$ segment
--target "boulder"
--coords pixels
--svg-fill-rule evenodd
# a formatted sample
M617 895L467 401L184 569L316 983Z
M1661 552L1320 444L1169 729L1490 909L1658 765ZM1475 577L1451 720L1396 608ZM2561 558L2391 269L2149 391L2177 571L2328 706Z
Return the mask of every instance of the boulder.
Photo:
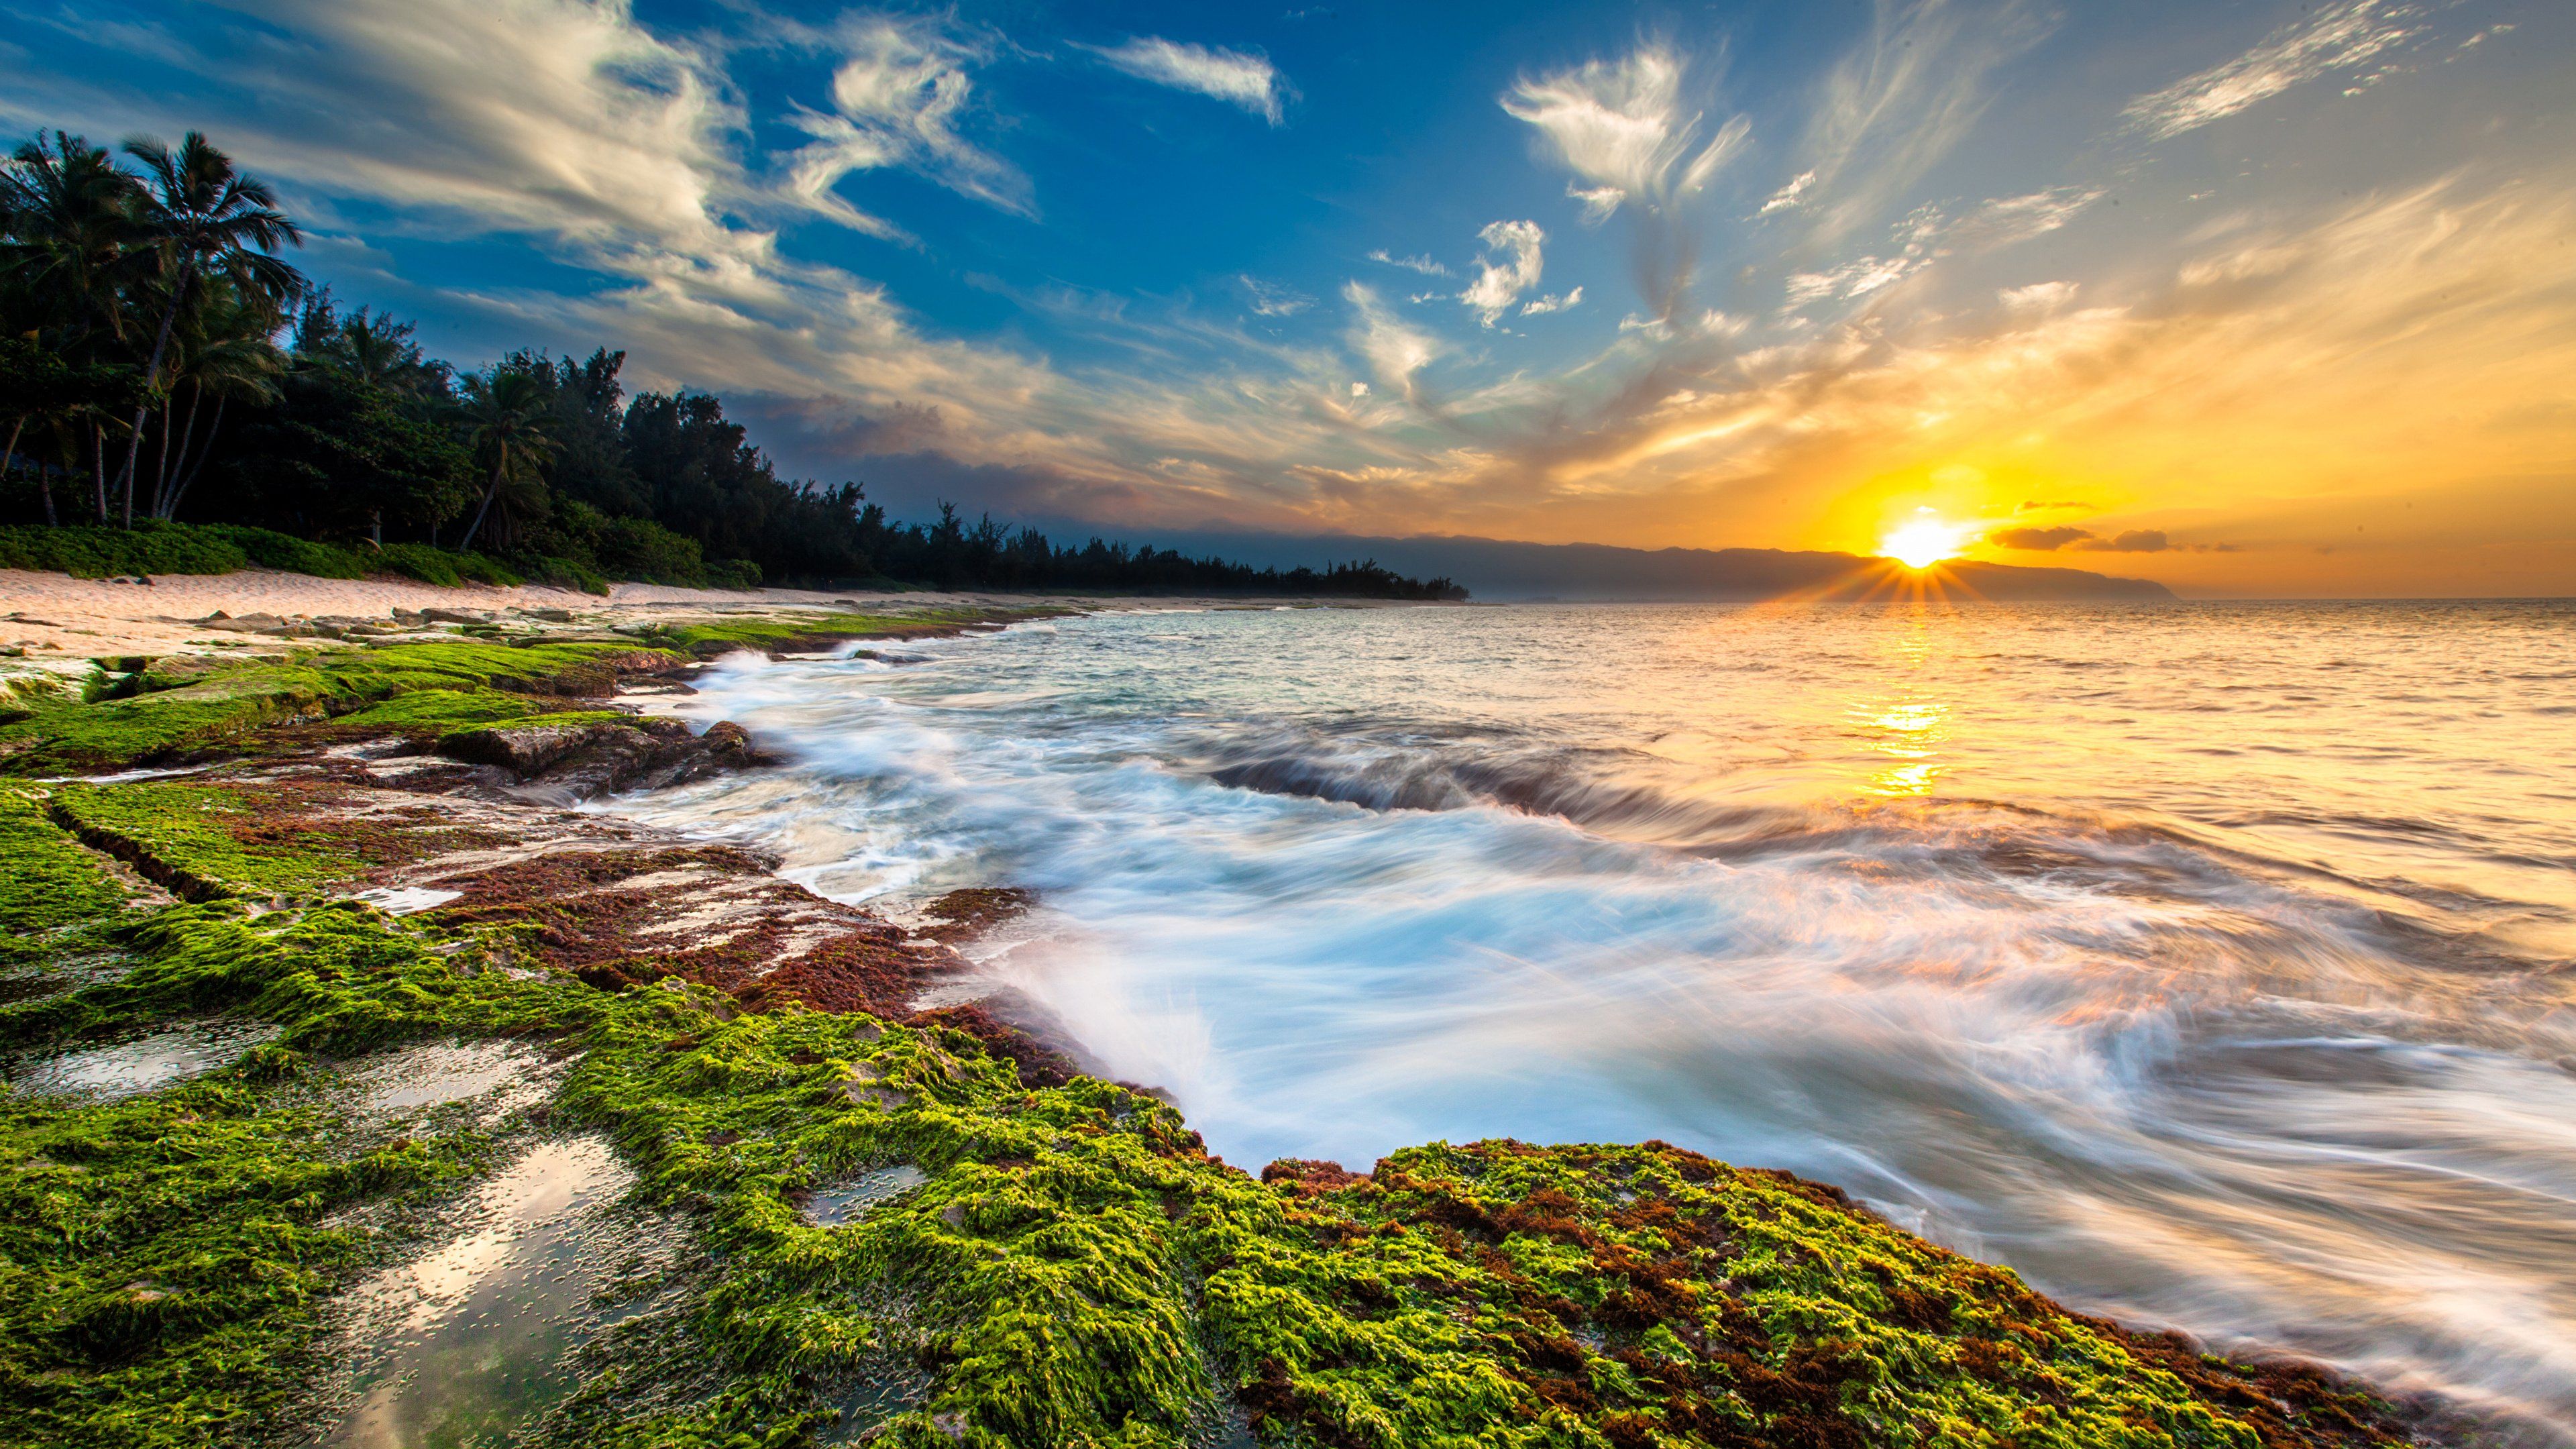
M551 793L581 798L632 788L661 788L727 771L762 767L775 762L756 748L746 730L724 721L701 736L691 734L685 723L667 717L579 723L498 725L450 734L440 741L437 752L450 758L509 771L519 785L544 785Z

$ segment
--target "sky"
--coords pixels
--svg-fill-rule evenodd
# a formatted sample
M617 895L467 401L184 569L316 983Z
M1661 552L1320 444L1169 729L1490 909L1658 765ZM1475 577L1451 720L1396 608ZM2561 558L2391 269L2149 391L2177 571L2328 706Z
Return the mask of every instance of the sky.
M516 348L627 350L630 385L717 391L791 476L863 482L900 517L947 499L1006 518L1119 531L1440 534L1630 545L1879 550L1899 528L1982 559L2151 577L2196 595L2487 596L2576 593L2576 8L2563 0L1605 5L1360 1L883 9L720 0L238 0L234 3L0 0L0 123L113 138L199 129L278 189L309 234L297 263L341 298L417 318L430 350L472 367Z

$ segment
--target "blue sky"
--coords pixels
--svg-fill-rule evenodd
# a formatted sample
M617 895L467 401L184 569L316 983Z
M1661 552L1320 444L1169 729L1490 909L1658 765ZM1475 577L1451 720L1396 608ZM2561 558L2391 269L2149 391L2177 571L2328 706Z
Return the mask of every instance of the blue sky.
M1456 533L1643 544L1863 547L1909 519L1940 518L1983 557L2092 565L2247 592L2405 570L2414 587L2489 593L2576 579L2576 258L2566 243L2576 211L2576 6L2462 0L2059 5L1949 1L1798 5L969 5L946 9L556 0L369 0L67 5L2 0L0 120L114 136L200 127L283 190L312 234L300 263L343 296L418 317L433 348L471 365L515 347L627 347L636 384L718 390L794 474L858 479L905 513L943 495L1018 517L1159 529Z

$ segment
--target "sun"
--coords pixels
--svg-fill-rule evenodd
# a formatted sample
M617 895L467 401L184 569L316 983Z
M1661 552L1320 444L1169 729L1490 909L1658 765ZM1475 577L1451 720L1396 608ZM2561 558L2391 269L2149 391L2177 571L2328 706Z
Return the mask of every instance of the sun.
M1880 544L1882 554L1894 558L1913 569L1923 569L1950 557L1958 550L1965 529L1932 516L1921 516L1898 525L1886 534Z

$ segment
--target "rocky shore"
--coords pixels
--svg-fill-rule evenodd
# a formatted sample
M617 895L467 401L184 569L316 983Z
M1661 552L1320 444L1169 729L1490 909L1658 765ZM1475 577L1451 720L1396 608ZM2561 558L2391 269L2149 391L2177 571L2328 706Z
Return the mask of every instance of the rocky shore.
M785 882L762 856L572 809L586 798L774 764L751 734L645 716L632 701L735 649L806 652L1005 625L1026 610L819 607L637 622L557 608L198 623L242 647L102 658L75 694L56 669L0 704L0 1343L0 1442L57 1445L1093 1445L2327 1446L2405 1442L2405 1419L2372 1392L2302 1364L2240 1364L2060 1308L2002 1269L1953 1255L1876 1218L1833 1188L1651 1142L1635 1145L1430 1144L1361 1172L1290 1160L1251 1173L1213 1159L1176 1109L1139 1087L1083 1076L1065 1055L974 1008L916 1010L975 934L1028 904L1003 882L938 903L912 927Z

